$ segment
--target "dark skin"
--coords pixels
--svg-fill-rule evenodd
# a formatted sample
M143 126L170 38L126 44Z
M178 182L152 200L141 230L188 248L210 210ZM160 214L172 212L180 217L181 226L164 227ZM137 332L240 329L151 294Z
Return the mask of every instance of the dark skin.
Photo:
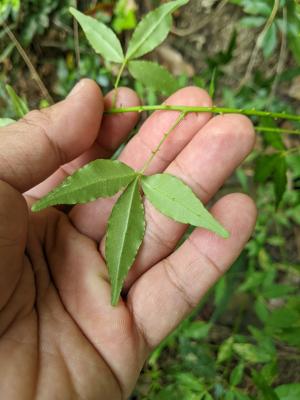
M74 207L69 213L53 208L36 214L30 213L28 205L45 194L66 176L93 159L109 157L137 123L138 114L103 116L103 109L111 104L112 92L104 99L96 83L84 79L66 100L42 111L31 112L23 120L0 130L0 376L1 398L8 400L127 399L133 389L145 360L149 354L178 324L192 309L205 293L235 260L251 235L255 223L256 209L250 198L240 194L227 195L214 205L211 212L231 233L230 239L222 239L204 229L196 229L188 240L176 251L174 246L187 228L158 213L149 203L145 202L147 226L145 239L136 261L126 281L123 297L116 308L110 305L110 287L103 248L103 238L106 224L114 199L99 200L93 203ZM184 180L204 202L208 201L253 148L254 132L249 119L236 115L213 117L207 114L187 116L165 143L147 172L152 173L166 170ZM141 168L166 130L179 115L175 112L157 112L151 116L121 154L121 160L135 168ZM180 90L169 99L168 104L209 105L211 101L205 91L191 87ZM139 104L136 95L129 89L123 88L118 91L118 105L129 106Z

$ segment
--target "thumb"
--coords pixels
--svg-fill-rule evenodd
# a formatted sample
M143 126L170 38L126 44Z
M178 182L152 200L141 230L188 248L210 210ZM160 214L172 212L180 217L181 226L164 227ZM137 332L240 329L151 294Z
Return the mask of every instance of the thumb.
M23 119L16 123L0 129L0 180L4 181L12 186L20 192L25 192L45 179L54 172L60 166L80 155L92 145L96 138L100 126L103 110L103 100L101 92L96 83L87 79L82 79L75 87L67 98L63 101L46 109L33 111L27 114Z

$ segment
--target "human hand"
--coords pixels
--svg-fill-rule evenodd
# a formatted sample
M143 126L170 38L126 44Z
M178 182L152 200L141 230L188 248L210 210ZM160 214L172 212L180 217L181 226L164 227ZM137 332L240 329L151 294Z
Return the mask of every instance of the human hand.
M236 259L251 234L255 222L256 210L252 201L243 194L226 195L213 206L212 213L231 233L230 239L223 239L206 230L196 229L180 248L174 250L186 227L160 214L146 200L145 204L147 227L144 241L134 265L126 281L123 298L115 308L110 305L110 285L103 252L103 239L106 224L114 199L103 199L84 205L77 205L68 213L52 208L36 214L31 213L21 193L26 193L27 204L43 196L69 174L93 159L110 157L138 121L138 114L103 115L103 109L111 104L113 93L103 98L96 84L88 80L82 80L66 100L48 109L29 113L23 120L0 130L0 381L1 395L5 400L59 399L126 399L132 391L144 362L149 353L192 309L205 293ZM204 202L208 201L252 149L254 142L254 131L248 119L239 115L231 115L212 117L207 114L189 114L170 136L150 166L149 174L166 170L184 180ZM159 111L150 116L137 134L127 145L120 156L121 160L136 169L141 167L166 130L179 115L175 112ZM191 87L180 90L168 100L169 104L209 106L212 102L203 90ZM118 91L118 106L133 106L139 102L132 90L123 88Z

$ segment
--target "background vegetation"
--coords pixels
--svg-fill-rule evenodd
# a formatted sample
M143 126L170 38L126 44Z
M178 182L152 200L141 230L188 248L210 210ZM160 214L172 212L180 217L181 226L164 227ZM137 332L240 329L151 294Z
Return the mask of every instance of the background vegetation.
M300 272L300 143L298 135L282 135L274 133L258 134L256 148L249 158L222 189L220 195L234 191L244 191L254 198L260 212L255 232L247 247L226 276L212 289L190 317L154 351L144 369L132 399L171 399L195 400L205 399L244 400L251 399L298 400L300 396L300 298L299 294ZM294 0L191 0L189 4L176 13L173 33L164 45L150 55L149 59L158 60L177 76L181 86L192 84L208 89L213 96L216 104L232 107L266 109L273 111L299 112L300 88L300 19L298 7ZM5 84L10 84L30 107L42 107L65 96L79 78L86 76L95 79L106 92L111 89L117 72L94 53L68 12L70 4L110 25L125 43L139 16L163 2L146 0L93 1L51 0L0 0L0 103L1 117L19 117L18 107L6 91ZM154 104L161 100L160 94L135 82L125 75L121 83L135 88L146 104ZM277 125L289 129L300 128L278 120ZM255 121L272 128L275 122L271 120Z

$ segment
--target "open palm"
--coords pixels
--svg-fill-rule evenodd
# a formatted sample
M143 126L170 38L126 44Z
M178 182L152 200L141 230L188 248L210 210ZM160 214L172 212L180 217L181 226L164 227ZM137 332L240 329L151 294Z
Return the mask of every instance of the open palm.
M103 107L109 107L113 93L103 99L99 89L92 81L82 80L66 100L44 111L33 111L24 120L0 130L0 383L1 397L7 399L64 399L126 399L132 391L144 362L149 353L193 308L212 284L224 273L238 255L252 232L256 213L254 205L248 197L240 194L227 195L215 204L211 212L231 233L230 239L222 239L204 229L196 229L180 248L174 249L187 228L158 213L149 203L145 202L147 228L144 242L126 282L122 301L115 307L110 306L110 285L103 252L103 241L107 219L113 204L113 199L104 199L67 210L49 209L37 214L30 213L21 193L25 193L28 204L42 196L68 175L92 159L109 157L125 138L137 122L137 114L103 116ZM204 202L208 201L252 149L254 136L251 124L246 118L235 115L213 117L207 114L194 114L186 117L167 140L147 171L153 173L166 170L184 180ZM176 112L155 112L144 124L139 132L127 145L120 156L121 160L134 168L140 168L166 131L178 116ZM166 101L170 104L209 106L211 101L205 91L191 87L180 90ZM136 105L138 101L133 91L124 88L118 91L118 105L123 106Z

